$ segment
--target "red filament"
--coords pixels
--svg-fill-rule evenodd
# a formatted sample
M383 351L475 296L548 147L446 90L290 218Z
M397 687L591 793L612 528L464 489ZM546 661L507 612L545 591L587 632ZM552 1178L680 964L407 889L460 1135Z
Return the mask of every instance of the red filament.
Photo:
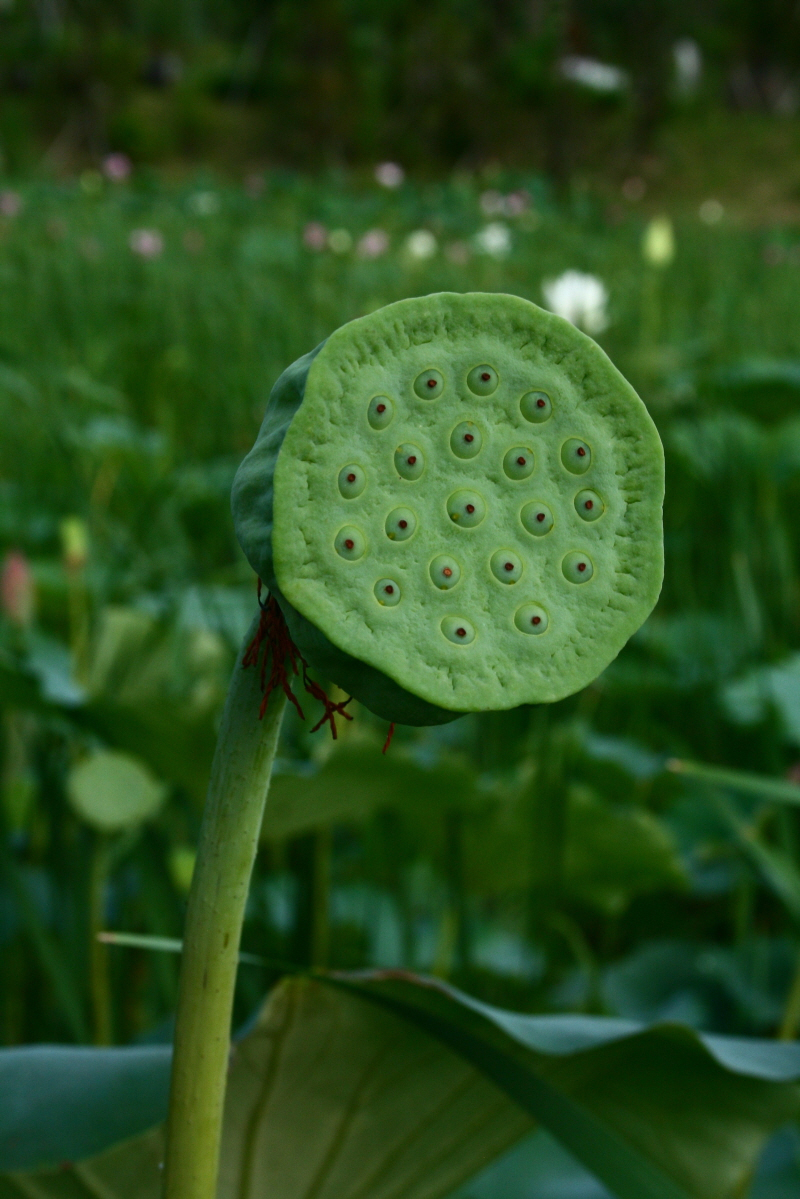
M412 466L415 464L417 460L416 456L413 456L413 455L407 458L408 465Z
M510 562L506 562L504 565L504 569L508 572L513 571L514 567L514 564Z
M586 569L586 563L584 562L580 562L582 563L579 563L577 568L579 572L584 572Z
M474 513L476 507L472 504L467 504L466 507L466 511L469 515L470 514Z
M541 619L539 616L535 616L533 617L532 618L531 623L535 626L541 623Z
M466 636L466 630L462 627L461 627L456 630L456 632L459 637L463 637Z
M300 676L301 668L304 689L315 699L322 703L324 708L323 716L311 731L317 731L324 723L329 722L333 739L337 738L335 719L336 714L352 721L352 715L345 710L350 698L337 703L331 700L320 686L308 675L308 665L293 642L279 605L272 595L265 604L261 602L262 583L259 579L258 594L261 613L258 629L242 660L243 668L260 665L260 681L263 694L258 717L263 719L271 693L279 687L296 709L301 719L306 718L291 688L290 675Z
M382 750L382 754L386 754L390 746L395 730L395 724L393 721L389 726L387 737Z
M474 439L474 435L473 435L469 433L465 434L464 439L467 443L471 443Z
M386 405L384 404L378 404L376 408L377 413L382 414L386 409Z
M523 456L519 456L517 460L517 465L522 466L526 465L526 460Z
M353 473L349 473L347 477L347 482L351 483L355 482L357 476Z
M448 567L444 567L442 574L447 578L450 578L452 575L452 569Z
M352 550L354 547L354 541L351 539L345 539L344 545L347 550Z
M542 397L537 400L537 407L541 409L541 408L545 407L545 401Z
M577 455L580 457L584 457L586 454L586 450L583 446L579 446L577 450Z
M537 522L543 522L545 518L545 513L541 512L536 515L536 518Z
M408 523L406 520L402 519L398 522L399 528L403 529L407 528Z
M437 380L433 378L427 379L427 385L430 389L437 387Z
M385 593L389 595L393 594L394 593L394 589L393 585L387 585L385 588Z
M485 382L489 381L491 377L491 376L489 372L483 372L481 375L481 380Z
M585 508L590 511L593 507L593 501L588 499L585 503Z

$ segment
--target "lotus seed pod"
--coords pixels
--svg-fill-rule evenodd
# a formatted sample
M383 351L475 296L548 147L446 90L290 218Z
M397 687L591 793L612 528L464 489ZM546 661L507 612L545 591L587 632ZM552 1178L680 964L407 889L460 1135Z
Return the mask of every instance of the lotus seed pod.
M232 496L237 535L252 566L280 603L290 634L309 663L382 717L411 724L437 724L464 712L559 700L585 686L604 669L650 612L659 594L663 568L662 536L663 454L655 428L642 402L595 343L564 320L514 296L442 294L399 302L344 326L285 372L274 388L258 440L238 472ZM478 451L464 436L475 429Z

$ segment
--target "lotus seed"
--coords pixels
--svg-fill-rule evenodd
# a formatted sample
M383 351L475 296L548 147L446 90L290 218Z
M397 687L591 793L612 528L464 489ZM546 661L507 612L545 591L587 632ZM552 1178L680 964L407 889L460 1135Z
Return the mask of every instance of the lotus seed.
M391 511L385 520L385 531L388 538L394 541L404 541L412 537L417 527L417 519L415 513L407 507L400 507Z
M376 396L370 402L368 408L368 421L372 428L376 430L381 430L387 427L391 423L394 413L394 407L391 400L386 396Z
M467 384L471 391L480 396L487 396L492 394L497 388L499 380L496 372L491 366L481 365L472 369L467 376Z
M575 496L574 505L579 516L587 522L593 522L603 515L605 506L601 498L596 492L589 490L583 490Z
M398 472L405 480L415 481L422 475L424 468L424 459L422 453L418 447L409 443L401 444L396 450L394 457L395 465Z
M461 577L461 567L455 559L447 555L439 555L431 562L429 570L431 579L435 586L443 590L452 589L459 581Z
M490 564L492 572L497 580L504 584L513 584L519 580L523 571L523 565L521 559L513 551L505 550L498 550L493 554Z
M590 468L592 457L590 447L584 442L576 438L570 438L563 445L561 451L561 460L566 469L574 474L583 474Z
M444 388L444 379L440 372L436 370L427 370L418 376L414 383L414 392L422 399L429 400L437 398L441 395Z
M548 629L549 619L544 609L537 604L529 603L517 609L514 618L515 627L521 632L532 635L540 635Z
M339 474L338 483L340 493L346 499L357 498L364 490L366 483L365 473L358 465L351 465L342 468Z
M525 447L514 447L506 452L503 462L503 468L506 475L513 480L518 481L529 477L534 469L534 457L533 452Z
M520 402L520 407L523 417L531 423L544 423L552 414L552 401L547 393L539 391L532 391L523 396Z
M454 492L447 501L447 512L453 522L462 528L473 528L478 526L483 520L486 514L486 506L482 497L476 492L464 489Z
M594 572L592 563L588 556L579 552L570 552L564 558L562 564L562 571L566 579L572 583L583 583L592 578Z
M474 458L481 452L483 438L480 429L470 421L465 421L456 426L451 433L450 444L453 453L459 458L467 460Z
M366 539L360 530L353 526L344 526L337 534L334 543L336 550L341 557L349 561L355 561L361 558L366 550Z
M526 531L535 536L540 537L550 532L554 524L554 517L549 507L539 502L532 502L524 505L520 513L520 520Z
M472 624L462 617L449 616L442 619L440 627L446 639L456 645L470 645L475 639L475 630Z
M375 597L381 605L388 607L393 607L399 603L401 596L399 585L392 579L386 578L380 580L375 584L374 591Z

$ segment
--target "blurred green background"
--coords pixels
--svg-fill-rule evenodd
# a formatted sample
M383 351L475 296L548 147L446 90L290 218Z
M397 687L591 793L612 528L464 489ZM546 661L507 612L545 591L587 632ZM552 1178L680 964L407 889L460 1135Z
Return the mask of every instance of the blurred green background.
M289 712L245 926L244 949L273 963L241 968L236 1019L246 1018L283 962L348 967L376 964L430 971L491 1002L528 1011L577 1011L684 1020L704 1030L795 1038L800 1027L800 828L795 790L768 780L800 782L800 21L795 4L749 0L411 3L187 0L180 4L0 0L0 1002L0 1044L61 1039L105 1043L168 1036L178 980L175 957L96 941L99 930L179 937L219 711L238 644L255 609L255 581L234 540L227 498L235 469L253 440L276 375L341 323L402 297L444 289L510 291L559 311L593 334L643 395L667 451L666 582L657 611L603 676L582 694L553 706L468 718L438 729L401 729L382 758L386 726L361 708L336 743ZM665 768L676 757L758 775L702 778Z

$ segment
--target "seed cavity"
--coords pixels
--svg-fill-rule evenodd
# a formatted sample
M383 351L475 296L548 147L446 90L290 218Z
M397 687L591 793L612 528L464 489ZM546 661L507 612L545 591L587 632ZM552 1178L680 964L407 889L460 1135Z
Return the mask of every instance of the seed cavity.
M461 489L451 494L447 502L447 512L452 522L463 528L473 528L478 526L486 516L486 505L481 495L473 490Z
M586 583L593 575L593 565L588 555L574 551L567 554L562 561L562 572L568 581L575 584Z
M407 480L414 481L422 475L425 464L421 449L412 443L404 443L395 450L394 458L395 466L399 474Z
M338 484L341 495L346 499L357 498L364 490L366 483L366 475L363 469L357 464L352 464L342 468L338 477Z
M379 395L372 398L368 407L368 420L371 427L376 430L382 430L390 424L394 415L394 406L392 400L384 395Z
M447 555L439 555L431 561L429 569L431 580L437 588L444 590L453 589L461 578L461 567L455 559Z
M464 618L459 616L447 616L441 621L440 628L446 639L456 645L470 645L475 639L476 633L472 624Z
M540 502L532 502L524 505L520 513L520 520L526 531L534 536L541 537L550 532L554 524L554 517L548 506Z
M340 529L335 538L334 545L337 552L342 558L348 561L355 561L361 558L366 550L366 539L363 533L356 527L349 524Z
M521 632L530 635L540 635L546 631L549 625L549 619L547 613L540 605L533 603L528 603L517 609L514 618L515 627Z
M417 527L417 519L415 513L408 507L398 507L389 513L385 522L385 531L388 538L394 541L404 541L412 537Z
M492 394L497 388L499 381L497 373L492 367L484 364L474 367L467 376L467 385L473 393L480 396L487 396Z
M481 451L483 440L481 431L473 422L465 421L456 426L451 433L450 444L452 450L456 457L466 460L475 458Z
M577 474L583 474L591 467L592 457L591 448L584 442L576 438L569 438L561 447L561 462L570 473Z
M515 481L526 479L533 473L535 463L533 453L528 447L513 447L506 452L503 462L503 468L506 476Z
M589 523L601 518L605 510L604 502L596 492L587 489L579 492L575 497L574 503L576 511L581 518Z
M503 584L514 584L521 578L523 571L523 565L519 556L512 551L500 549L494 553L490 561L491 570L496 579Z
M552 402L549 395L545 392L539 391L531 391L523 396L520 401L521 413L526 420L532 423L544 423L552 414Z
M400 587L394 579L388 578L383 578L376 583L374 589L374 594L379 603L383 606L390 607L396 606L400 602L401 594Z
M428 400L436 399L442 394L444 387L444 379L441 373L434 369L430 369L423 372L417 377L414 383L414 390L417 396L423 399Z

